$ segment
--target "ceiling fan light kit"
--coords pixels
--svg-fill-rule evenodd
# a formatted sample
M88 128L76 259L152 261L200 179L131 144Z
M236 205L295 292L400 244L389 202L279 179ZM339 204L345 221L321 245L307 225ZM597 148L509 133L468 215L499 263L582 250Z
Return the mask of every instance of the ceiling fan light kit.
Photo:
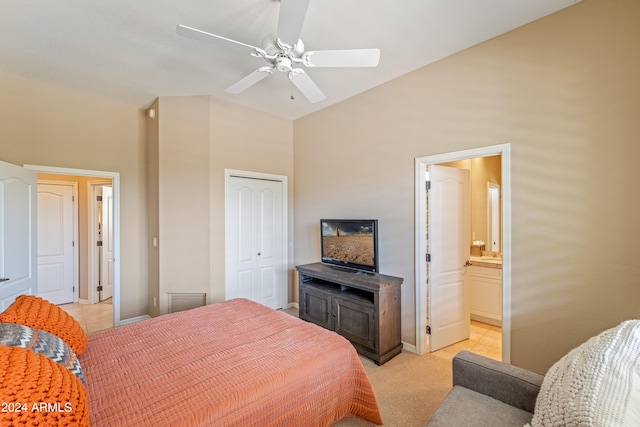
M300 35L310 0L281 0L278 20L277 35L271 35L264 38L262 49L218 35L182 25L177 26L176 31L178 35L219 45L219 46L250 54L251 56L264 59L269 65L260 67L226 89L225 92L237 94L244 91L270 75L276 70L280 72L287 73L294 86L312 103L320 102L326 98L322 92L307 73L301 68L293 68L297 65L308 67L375 67L379 64L380 49L327 50L323 51L305 51Z

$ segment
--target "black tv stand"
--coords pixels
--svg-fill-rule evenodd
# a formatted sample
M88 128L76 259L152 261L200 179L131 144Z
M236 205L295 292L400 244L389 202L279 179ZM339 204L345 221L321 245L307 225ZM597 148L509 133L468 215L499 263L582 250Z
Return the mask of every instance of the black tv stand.
M350 341L359 353L370 358L380 366L402 351L401 334L401 290L402 278L355 270L318 263L296 266L299 276L299 317L342 335Z

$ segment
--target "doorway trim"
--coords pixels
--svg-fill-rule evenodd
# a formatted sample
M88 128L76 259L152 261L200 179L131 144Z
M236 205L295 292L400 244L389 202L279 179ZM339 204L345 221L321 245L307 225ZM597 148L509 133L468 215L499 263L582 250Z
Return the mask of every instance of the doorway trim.
M227 213L228 194L229 180L233 177L252 179L259 179L280 182L281 185L283 221L282 226L282 244L283 254L282 265L284 282L280 293L281 303L283 309L288 307L288 301L289 285L287 272L289 268L288 249L288 220L289 216L288 203L288 180L287 176L257 172L229 169L225 169L225 250L225 254L229 252L227 247L229 239L226 233L230 228L228 223L229 219ZM225 256L225 299L226 297L228 284L227 273L228 269L226 255Z
M98 274L97 260L98 252L96 244L97 237L97 220L96 197L97 187L105 185L112 185L112 181L105 178L101 180L92 180L87 182L87 190L88 216L89 220L88 231L88 245L89 251L88 255L89 259L88 268L88 290L89 304L94 304L99 302L99 297L95 281Z
M511 344L511 263L512 259L511 246L511 178L510 143L476 148L421 157L415 159L415 229L416 233L415 244L415 270L416 352L421 355L427 352L428 337L427 332L427 294L428 290L426 266L427 243L426 238L426 220L427 216L425 183L426 179L426 169L428 165L460 160L497 155L501 155L502 193L502 237L503 241L502 255L502 361L510 364Z
M114 327L120 326L120 234L120 174L116 172L101 171L71 168L67 168L37 165L30 165L26 164L22 166L40 173L42 173L82 176L100 178L111 178L113 189L113 229L114 261L113 272L114 278L112 303L113 309L113 319Z

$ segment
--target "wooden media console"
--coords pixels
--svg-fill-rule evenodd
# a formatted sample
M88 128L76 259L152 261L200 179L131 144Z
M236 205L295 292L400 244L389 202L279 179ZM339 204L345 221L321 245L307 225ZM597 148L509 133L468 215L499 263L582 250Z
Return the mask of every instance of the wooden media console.
M401 290L402 278L331 266L319 263L296 266L299 276L299 317L342 335L350 341L359 353L370 358L380 366L401 352L402 348L401 337Z

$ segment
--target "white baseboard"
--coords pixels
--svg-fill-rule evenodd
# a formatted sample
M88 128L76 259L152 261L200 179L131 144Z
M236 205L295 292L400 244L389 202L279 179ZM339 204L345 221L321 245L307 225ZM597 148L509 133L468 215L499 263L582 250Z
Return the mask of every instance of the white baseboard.
M470 316L471 320L473 320L495 326L502 327L502 322L501 320L493 319L489 317L479 315L475 314L471 314Z
M125 319L120 321L119 325L122 326L150 319L152 318L148 315L141 315L143 316L132 317L134 318Z
M402 342L403 346L403 350L414 354L418 354L417 351L417 349L415 345L406 343L407 342Z

